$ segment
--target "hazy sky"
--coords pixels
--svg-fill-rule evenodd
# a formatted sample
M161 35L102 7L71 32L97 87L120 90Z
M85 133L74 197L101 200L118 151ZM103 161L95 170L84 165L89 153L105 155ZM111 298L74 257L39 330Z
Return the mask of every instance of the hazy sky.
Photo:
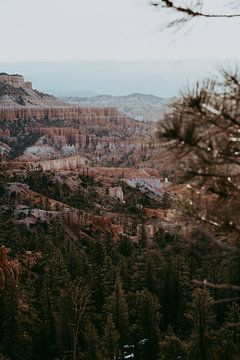
M238 37L240 28L238 20L204 20L195 25L190 34L184 35L184 31L175 34L171 31L163 31L167 16L159 10L150 6L148 0L0 0L0 62L6 61L69 60L96 60L100 59L127 60L154 59L213 58L240 58L240 49ZM235 37L235 41L230 39Z

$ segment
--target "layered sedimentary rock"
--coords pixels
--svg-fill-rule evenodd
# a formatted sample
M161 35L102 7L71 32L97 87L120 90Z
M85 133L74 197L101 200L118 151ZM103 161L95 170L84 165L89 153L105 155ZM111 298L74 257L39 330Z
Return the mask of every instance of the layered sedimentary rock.
M85 107L87 108L79 107L61 106L49 107L45 106L33 107L28 106L26 107L0 107L0 119L9 120L28 120L32 119L39 120L45 119L50 120L82 120L82 125L88 125L90 120L92 124L99 125L103 124L107 117L111 118L112 123L113 123L121 118L121 121L125 121L126 126L129 122L129 118L123 116L119 113L117 109L109 107L105 108L97 108Z
M29 167L33 169L36 168L40 168L44 171L54 171L65 170L67 171L72 170L76 170L83 167L85 164L84 159L80 157L82 156L77 155L77 156L70 157L44 161L38 161L30 163L28 163Z
M23 76L17 74L11 75L4 73L0 73L0 82L4 82L13 87L18 88L32 89L32 83L28 81L26 83Z
M89 134L86 128L82 127L80 129L65 127L42 127L40 128L36 127L34 128L30 128L31 132L37 132L48 137L54 145L63 147L68 145L73 146L77 150L83 150L86 148L90 148L98 146L107 146L113 148L119 146L135 145L140 148L144 140L141 137L133 136L122 139L121 137L113 136L98 136L94 134ZM116 128L115 126L111 126L108 130L109 133L113 132ZM104 125L107 126L107 120L105 117L104 121ZM89 121L88 126L92 126L92 121ZM96 126L96 117L94 120ZM124 127L124 124L120 124ZM119 123L118 127L120 127Z
M53 171L72 171L76 170L79 175L86 176L102 178L108 177L114 179L138 179L150 179L153 177L143 169L138 169L123 167L101 167L97 166L91 167L84 165L84 159L79 156L73 156L64 158L47 161L26 162L16 161L12 161L8 163L8 169L22 169L20 170L29 169L35 169L40 167L43 169L49 169L50 165ZM73 164L77 166L76 168L73 168ZM51 165L48 164L51 163ZM156 181L159 182L159 180Z
M36 136L40 136L35 143L25 149L23 155L18 159L25 161L54 159L60 157L68 157L79 153L88 159L89 164L100 164L104 166L115 165L130 166L144 158L149 150L151 151L150 144L150 138L151 132L148 136L148 131L146 124L138 123L129 119L122 118L119 114L116 118L107 116L103 118L93 117L87 121L84 114L81 120L77 120L76 127L70 127L71 119L66 120L68 126L55 127L45 127L36 125L35 127L26 125L26 132Z

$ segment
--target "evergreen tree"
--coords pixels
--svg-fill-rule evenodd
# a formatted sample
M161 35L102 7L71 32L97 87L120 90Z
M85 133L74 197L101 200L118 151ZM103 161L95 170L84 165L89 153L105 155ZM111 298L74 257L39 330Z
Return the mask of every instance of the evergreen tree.
M223 352L221 354L221 359L229 360L232 359L238 359L238 355L240 354L240 308L239 304L235 303L231 304L233 305L230 305L226 314L226 318L225 322L222 327L221 331L221 335Z
M124 345L128 343L129 337L129 324L128 309L128 305L126 299L124 289L123 291L121 280L117 278L115 283L115 287L114 291L107 301L105 308L106 313L108 314L112 314L113 320L116 325L116 328L118 332L120 337L119 341L121 352L123 349Z
M179 359L183 360L187 358L186 350L184 346L184 344L175 334L171 326L169 326L165 334L161 340L160 345L160 349L159 353L158 360L174 360Z
M159 352L160 330L159 328L160 324L160 320L159 303L156 297L152 294L146 289L137 292L134 306L132 310L133 314L132 315L134 324L132 327L132 337L134 341L135 351L135 356L137 359L154 360L156 359Z
M5 284L5 288L0 290L0 345L0 351L8 356L12 359L21 359L21 350L19 346L20 334L19 323L20 319L19 306L19 295L18 290L15 284L10 282Z
M103 350L102 348L100 339L98 335L94 326L95 325L89 324L86 329L84 337L84 341L86 349L83 352L83 356L81 357L85 360L104 360Z
M192 331L191 335L189 339L188 347L192 357L197 360L209 360L216 359L215 346L215 315L212 307L213 303L213 299L210 295L207 289L202 289L198 288L194 290L192 297L192 301L189 305L189 309L186 315L192 324Z
M103 339L106 357L106 360L113 360L118 359L119 355L119 348L118 343L119 339L119 335L116 329L116 327L113 320L113 317L110 313L107 318L106 325L104 329L104 334Z

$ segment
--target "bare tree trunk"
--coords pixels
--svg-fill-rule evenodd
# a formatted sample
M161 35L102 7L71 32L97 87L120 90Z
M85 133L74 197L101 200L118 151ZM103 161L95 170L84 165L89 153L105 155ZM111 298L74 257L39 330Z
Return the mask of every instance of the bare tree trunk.
M87 286L83 287L81 287L81 285L79 281L73 284L71 293L72 301L73 303L75 316L74 321L73 335L72 354L72 360L77 360L77 348L79 336L79 328L80 322L84 314L87 304L88 301L90 297L91 293L88 287Z

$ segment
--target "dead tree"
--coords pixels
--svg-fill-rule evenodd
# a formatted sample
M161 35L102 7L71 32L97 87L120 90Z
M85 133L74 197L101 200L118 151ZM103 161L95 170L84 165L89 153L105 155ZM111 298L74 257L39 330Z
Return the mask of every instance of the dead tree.
M80 281L75 281L72 286L71 289L71 298L73 306L74 314L73 334L72 353L72 360L76 360L77 358L77 350L78 342L80 327L80 322L85 312L87 304L91 295L91 291L89 290L88 286L82 286Z

